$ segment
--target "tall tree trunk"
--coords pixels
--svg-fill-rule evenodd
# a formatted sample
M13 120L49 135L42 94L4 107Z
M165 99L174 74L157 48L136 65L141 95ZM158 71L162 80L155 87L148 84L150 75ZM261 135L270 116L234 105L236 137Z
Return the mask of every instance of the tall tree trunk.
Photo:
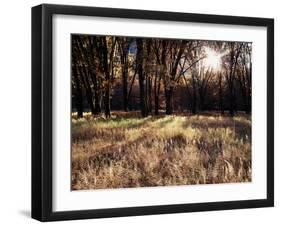
M96 74L92 74L92 76L91 76L94 88L94 102L95 110L94 108L95 112L93 113L98 114L101 112L100 100L100 96L99 89L97 82Z
M219 74L219 101L221 114L224 114L223 97L222 82L222 76L223 75Z
M167 74L167 61L166 63L167 56L166 51L165 51L167 47L167 41L163 40L162 43L162 52L161 57L160 71L160 75L163 79L164 84L164 88L166 104L166 114L172 114L171 98L171 94L169 91L171 87L170 81L170 77Z
M158 115L159 113L159 98L157 94L158 94L157 92L158 82L157 84L158 71L158 67L156 63L155 73L154 80L154 106L155 110L154 111L155 115Z
M245 82L243 75L241 75L238 77L238 81L240 86L240 90L241 94L244 107L244 110L247 114L248 110L248 97L247 90Z
M72 74L74 78L76 91L75 90L76 95L75 96L75 103L78 115L78 119L79 118L83 117L83 99L82 90L80 82L78 75L77 67L78 66L74 65L72 67L73 70L72 71L73 74Z
M145 43L146 51L145 69L146 75L146 97L145 95L146 102L147 114L150 113L151 113L152 105L151 91L152 81L151 74L152 72L151 63L153 59L152 56L152 40L150 39L146 39Z
M155 115L159 115L159 98L161 85L161 81L162 77L160 72L159 75L159 79L158 76L158 66L160 65L157 65L156 68L156 72L154 84L155 88L154 86L154 94L155 110Z
M104 98L104 111L106 118L110 118L111 114L110 109L110 72L110 68L108 64L108 57L107 42L105 37L102 37L101 42L102 40L102 48L103 64L103 68L105 75L105 83Z
M145 86L144 81L143 64L143 40L140 38L139 38L136 40L137 44L137 67L139 79L140 97L140 101L141 113L142 117L146 117L147 116L145 96L145 89L144 91Z
M234 97L233 84L230 84L229 87L229 113L232 118L234 115Z
M125 65L127 64L127 60L124 60L124 64L125 64L123 69L122 70L123 89L123 109L126 113L128 110L128 94L127 85L128 87L127 82L128 84L127 79L128 75L127 68Z
M197 113L197 101L196 90L197 89L193 88L193 94L192 109L192 113L195 114Z
M192 95L193 93L192 97L193 95L192 102L192 113L195 114L197 113L197 87L196 83L195 76L193 73L196 73L193 71L192 70L192 89L193 87L192 92L193 90Z
M173 89L171 86L169 89L165 89L166 105L166 113L167 115L171 115L173 112Z
M138 70L137 65L136 63L136 67L135 72L132 79L129 90L127 99L128 103L128 107L131 111L130 99L132 91L136 76Z
M106 82L105 89L104 104L104 109L106 118L110 118L111 114L110 109L110 83L109 85L110 81L110 75L107 71L106 76Z
M120 56L121 66L121 73L123 89L123 109L126 113L128 110L128 86L127 88L128 84L128 58L130 43L131 42L130 38L123 38L119 37L115 39L118 46Z
M243 45L244 44L240 44L239 49L238 47L236 54L234 47L235 47L233 43L231 43L232 47L231 45L232 51L231 49L230 67L230 74L228 79L229 89L229 96L230 108L229 113L230 111L230 116L233 117L236 106L236 97L234 83L235 85L235 79L236 67L238 62L238 58L240 54L241 49Z
M250 61L249 75L248 73L247 80L247 87L248 93L247 97L248 101L248 108L246 113L249 114L251 113L252 109L252 83L251 79L252 77L252 64Z
M95 114L95 109L93 103L93 98L91 88L89 83L88 74L86 69L84 65L81 70L81 68L77 69L79 70L80 77L82 78L82 82L84 86L86 93L86 98L92 114Z
M237 112L237 96L236 85L234 85L233 90L233 105L234 113Z
M201 111L205 111L205 94L202 92L201 91L199 96L200 98L200 109Z
M251 99L251 91L248 91L247 100L247 105L246 114L251 114L251 108L252 110L251 104L252 106Z
M152 87L152 82L150 77L148 77L147 80L147 112L150 113L151 113L152 107L152 91L151 93Z

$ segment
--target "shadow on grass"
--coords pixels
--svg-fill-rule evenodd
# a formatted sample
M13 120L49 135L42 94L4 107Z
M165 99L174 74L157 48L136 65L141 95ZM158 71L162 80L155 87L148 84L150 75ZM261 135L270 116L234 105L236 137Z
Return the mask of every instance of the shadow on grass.
M164 113L156 116L149 116L145 118L140 117L140 112L133 111L135 112L116 112L112 113L112 118L108 119L99 116L97 117L92 117L84 120L78 121L72 124L72 141L87 141L94 138L105 137L110 137L115 136L122 140L124 134L124 130L129 129L139 129L149 127L149 123L157 121L157 127L162 128L167 126L167 125L176 119L172 116L167 117ZM200 130L217 129L232 129L239 138L243 138L247 135L251 140L251 118L249 115L241 114L234 118L228 116L210 112L205 112L204 114L196 115L192 115L188 113L182 113L173 116L178 116L185 117L186 121L182 123L181 127L184 128L192 127ZM85 128L81 129L84 124Z

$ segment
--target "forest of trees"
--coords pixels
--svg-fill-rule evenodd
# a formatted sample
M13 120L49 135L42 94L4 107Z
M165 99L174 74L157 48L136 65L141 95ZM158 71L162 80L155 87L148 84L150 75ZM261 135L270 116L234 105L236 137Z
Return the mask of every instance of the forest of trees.
M71 43L72 51L72 111L77 113L79 117L83 117L83 112L90 112L94 115L104 114L109 119L112 111L140 111L142 117L153 115L165 114L169 115L180 112L201 113L205 111L214 111L233 116L239 111L251 114L251 79L252 75L251 66L252 44L243 42L210 41L194 40L176 40L156 38L143 38L108 36L78 35L72 35Z

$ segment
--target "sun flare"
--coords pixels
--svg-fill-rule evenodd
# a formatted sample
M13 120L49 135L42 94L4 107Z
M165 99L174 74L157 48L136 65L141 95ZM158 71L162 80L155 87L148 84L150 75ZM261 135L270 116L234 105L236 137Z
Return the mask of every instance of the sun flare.
M217 53L217 52L210 48L205 48L205 52L206 56L203 61L203 63L205 66L205 67L216 71L220 69L221 65L221 54Z

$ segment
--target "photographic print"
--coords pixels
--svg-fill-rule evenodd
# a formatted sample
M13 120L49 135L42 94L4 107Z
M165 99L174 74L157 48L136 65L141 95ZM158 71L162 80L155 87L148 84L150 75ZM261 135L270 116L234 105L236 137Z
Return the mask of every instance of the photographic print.
M77 6L42 4L32 7L32 193L31 217L41 221L50 221L115 217L268 207L274 206L274 18L265 18L154 11Z
M155 38L109 36L97 35L71 34L71 60L72 108L72 157L71 162L72 174L71 190L100 189L184 185L251 182L251 109L252 43L246 42L195 40L186 40Z

